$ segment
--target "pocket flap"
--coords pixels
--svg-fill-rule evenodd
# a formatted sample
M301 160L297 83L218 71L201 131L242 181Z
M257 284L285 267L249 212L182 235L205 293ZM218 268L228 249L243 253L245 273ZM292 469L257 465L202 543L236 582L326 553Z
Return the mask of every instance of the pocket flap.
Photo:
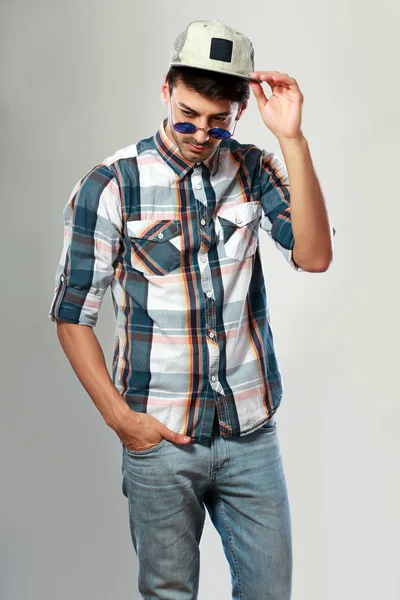
M179 219L161 220L141 220L127 221L126 225L129 237L150 240L156 242L165 242L176 236L181 234L181 223Z
M236 227L241 227L247 224L251 221L262 216L263 212L262 205L257 201L252 201L250 202L246 202L234 206L222 207L217 211L217 216L232 222Z

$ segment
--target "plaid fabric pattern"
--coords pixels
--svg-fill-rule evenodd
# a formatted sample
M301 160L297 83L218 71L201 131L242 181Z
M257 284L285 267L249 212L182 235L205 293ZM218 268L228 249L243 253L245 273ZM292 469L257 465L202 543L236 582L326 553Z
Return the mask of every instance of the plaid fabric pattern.
M149 413L173 430L203 441L210 439L216 409L222 437L246 435L259 428L276 412L282 397L283 387L275 352L259 249L259 231L265 230L292 269L302 271L291 258L294 241L291 223L289 182L284 163L275 155L250 144L242 144L232 138L223 141L206 161L193 164L187 162L167 136L164 121L155 135L118 151L88 172L76 185L64 209L64 243L55 278L56 285L49 315L51 321L58 319L95 327L105 291L110 287L116 319L112 374L114 384L132 410Z

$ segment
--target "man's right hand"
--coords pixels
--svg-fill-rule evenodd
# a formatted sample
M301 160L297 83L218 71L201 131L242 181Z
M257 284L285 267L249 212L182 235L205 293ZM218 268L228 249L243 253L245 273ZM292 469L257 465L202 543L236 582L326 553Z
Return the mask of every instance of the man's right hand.
M113 427L125 447L134 451L141 451L146 450L160 443L163 438L177 444L188 444L191 440L191 438L173 431L159 421L154 417L146 413L139 413L129 408L118 421L117 425Z

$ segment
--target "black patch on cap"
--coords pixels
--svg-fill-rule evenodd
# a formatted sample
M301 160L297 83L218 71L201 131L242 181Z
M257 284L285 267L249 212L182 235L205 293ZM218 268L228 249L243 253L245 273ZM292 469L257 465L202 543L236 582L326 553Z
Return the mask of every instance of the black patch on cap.
M227 62L231 62L232 57L233 41L221 38L211 38L210 54L210 58L216 60Z

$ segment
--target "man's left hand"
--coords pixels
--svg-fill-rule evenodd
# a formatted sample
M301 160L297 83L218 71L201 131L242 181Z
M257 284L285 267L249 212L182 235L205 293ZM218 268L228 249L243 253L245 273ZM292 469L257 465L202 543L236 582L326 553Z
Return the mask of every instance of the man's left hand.
M278 139L295 139L302 136L301 125L301 114L304 97L298 86L296 80L285 73L281 73L277 71L257 71L250 74L252 78L259 80L261 82L248 81L256 98L261 115L265 124ZM268 100L262 87L264 80L271 88L272 94Z

